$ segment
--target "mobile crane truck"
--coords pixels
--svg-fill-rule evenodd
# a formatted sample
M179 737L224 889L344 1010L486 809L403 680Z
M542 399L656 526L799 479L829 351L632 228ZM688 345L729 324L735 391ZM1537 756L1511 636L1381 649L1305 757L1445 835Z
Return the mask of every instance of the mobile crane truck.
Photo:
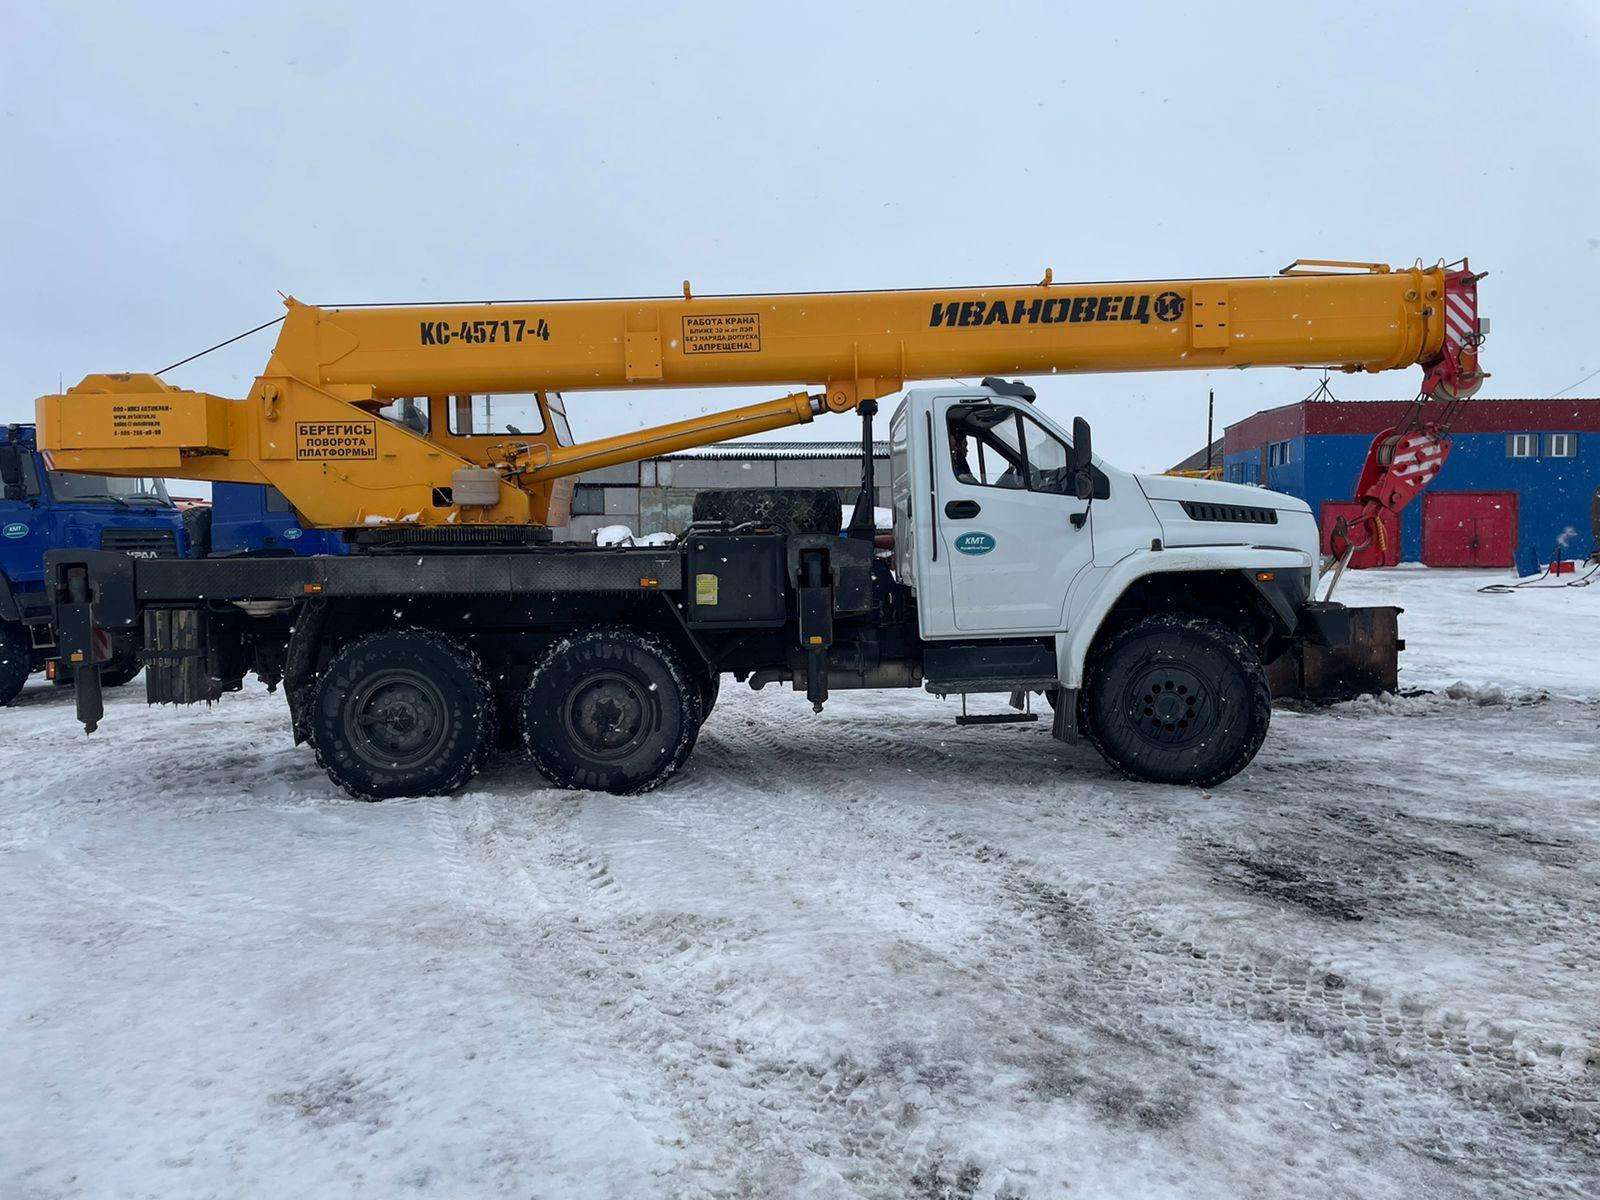
M151 702L213 702L251 673L285 689L294 733L345 790L365 799L450 792L474 775L506 727L555 785L632 794L658 785L686 760L726 673L753 686L788 682L819 710L837 688L920 687L942 695L1045 693L1057 738L1087 737L1116 769L1136 779L1211 786L1249 764L1267 733L1271 704L1262 664L1311 644L1344 645L1350 613L1318 593L1318 526L1301 500L1220 482L1128 474L1096 457L1082 417L1067 431L1034 408L1032 390L1005 377L1046 373L1296 366L1373 372L1422 365L1423 395L1451 402L1478 388L1477 277L1466 267L1298 262L1277 277L1058 285L1048 272L1038 285L819 294L681 297L490 304L319 308L290 300L272 357L243 401L178 389L149 374L98 375L37 403L41 436L63 469L116 475L159 474L276 486L305 527L342 531L356 554L148 562L83 550L52 553L48 578L86 729L103 719L99 674L106 632L143 628ZM675 546L605 548L552 543L579 472L854 410L863 418L862 495L848 523L810 496L701 494L695 521ZM821 385L767 402L596 441L573 440L562 391L723 384ZM980 388L941 382L907 391L890 419L893 556L874 553L871 430L877 402L915 381L982 376ZM1465 310L1469 328L1453 337L1447 315Z

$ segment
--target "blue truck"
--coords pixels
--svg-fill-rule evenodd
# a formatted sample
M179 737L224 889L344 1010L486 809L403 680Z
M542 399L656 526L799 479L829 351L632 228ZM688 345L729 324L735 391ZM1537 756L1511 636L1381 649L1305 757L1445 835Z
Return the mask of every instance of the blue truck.
M43 668L56 653L56 640L43 579L44 553L51 549L85 548L120 551L139 558L216 557L345 553L347 548L340 534L302 528L287 501L274 489L248 484L215 484L212 508L178 509L161 479L93 476L52 470L44 454L38 450L33 425L13 424L0 427L0 705L18 696L30 674ZM132 679L140 669L138 640L130 633L112 644L112 659L102 669L102 684L115 687Z
M291 505L277 489L253 484L215 483L212 488L208 539L195 556L224 557L243 555L293 554L298 555L342 554L349 551L342 535L334 531L306 529L300 525Z

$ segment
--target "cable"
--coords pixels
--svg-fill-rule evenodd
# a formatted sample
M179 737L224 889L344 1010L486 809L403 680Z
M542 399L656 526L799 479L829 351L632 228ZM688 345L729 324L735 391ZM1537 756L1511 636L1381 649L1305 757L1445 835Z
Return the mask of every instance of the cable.
M214 351L262 330L281 323L286 317L282 315L270 321L264 323L190 356L160 369L155 373L159 375L175 369Z
M1598 375L1600 375L1600 368L1598 368L1581 379L1561 390L1551 394L1550 399L1557 398L1567 392L1572 390Z
M1538 590L1562 588L1578 588L1590 586L1600 568L1600 558L1596 558L1593 565L1583 576L1556 583L1544 583L1550 577L1560 553L1559 546L1552 556L1551 562L1540 576L1513 584L1491 584L1477 589L1479 593L1499 595L1510 594L1523 589L1533 589Z

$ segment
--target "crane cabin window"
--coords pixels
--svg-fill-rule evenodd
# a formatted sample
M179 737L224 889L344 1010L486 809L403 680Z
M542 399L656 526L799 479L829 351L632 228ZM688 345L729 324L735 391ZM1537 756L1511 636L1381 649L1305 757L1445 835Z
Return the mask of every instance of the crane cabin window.
M379 418L404 427L424 437L430 432L430 423L428 413L428 403L426 398L405 397L396 399L378 410Z
M456 436L533 436L545 434L546 428L538 392L454 395L449 398L449 432Z
M549 415L550 423L558 445L569 446L574 444L564 405L564 399L559 392L546 392L545 397L545 406Z

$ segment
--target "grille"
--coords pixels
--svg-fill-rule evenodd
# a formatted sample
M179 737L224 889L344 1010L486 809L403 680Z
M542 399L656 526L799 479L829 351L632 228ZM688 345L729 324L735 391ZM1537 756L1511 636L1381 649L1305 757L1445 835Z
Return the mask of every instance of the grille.
M178 558L175 532L171 529L109 528L102 530L100 548L104 550L119 551L137 558Z
M1255 524L1275 524L1278 520L1277 510L1271 508L1186 501L1181 504L1187 516L1192 520Z

